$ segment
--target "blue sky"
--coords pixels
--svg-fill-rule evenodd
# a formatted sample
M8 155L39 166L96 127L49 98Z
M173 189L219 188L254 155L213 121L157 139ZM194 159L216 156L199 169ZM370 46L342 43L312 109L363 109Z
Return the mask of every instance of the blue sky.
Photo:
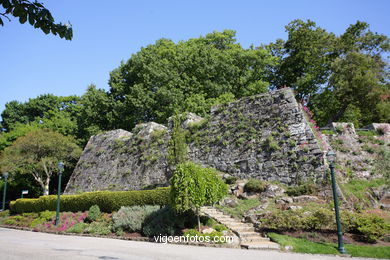
M49 93L65 96L74 94L82 95L90 83L100 88L108 89L109 72L118 66L122 60L126 60L142 47L153 43L160 38L168 38L177 41L204 35L215 30L232 29L237 31L237 41L247 48L251 43L256 46L274 41L278 38L287 38L283 27L294 19L311 19L327 30L340 35L351 24L359 20L369 22L371 30L390 36L390 19L388 13L390 9L390 1L384 0L363 1L359 0L329 1L302 0L232 1L226 0L220 1L204 0L190 1L146 1L117 0L113 1L85 0L68 0L64 1L52 0L41 0L58 22L72 22L74 34L73 41L67 41L51 35L46 35L28 24L20 25L17 20L5 21L5 26L0 28L0 111L4 110L4 104L12 100L24 101L42 94Z

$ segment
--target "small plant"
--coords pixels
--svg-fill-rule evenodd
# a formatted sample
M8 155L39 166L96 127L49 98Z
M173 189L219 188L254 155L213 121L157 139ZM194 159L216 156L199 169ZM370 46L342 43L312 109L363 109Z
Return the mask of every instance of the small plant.
M383 127L378 127L376 130L378 134L379 135L381 135L382 136L387 134L390 130L387 126Z
M100 217L101 213L100 209L98 205L94 205L89 208L88 213L86 220L90 222L94 222L95 221Z
M363 150L371 154L373 154L375 151L375 149L371 146L367 144L365 144L362 146L362 150Z
M225 178L225 183L228 184L233 184L237 181L237 177L233 176L227 176L229 177Z
M111 229L112 229L110 225L108 223L102 222L92 222L92 223L88 225L88 226L85 230L86 233L102 235L107 235L111 233L112 232Z
M286 195L287 193L290 197L291 196L310 195L315 193L317 190L317 189L314 183L308 182L307 183L297 186L290 186L287 188Z
M335 129L338 134L342 134L344 131L344 130L343 126L339 125L338 124L335 128Z
M86 223L81 222L77 223L73 226L66 230L67 233L75 233L79 234L84 232L89 225Z
M137 232L141 231L143 223L148 216L161 208L158 206L134 206L132 207L121 207L119 211L113 215L113 230L116 231L119 229L126 231L133 232Z
M245 184L244 189L247 192L255 192L260 193L265 191L267 184L266 182L256 179L251 179Z
M159 130L154 130L151 134L152 141L153 139L154 141L159 140L166 134L166 130L165 129L161 129Z
M264 143L264 146L270 151L276 151L281 149L279 145L274 140L273 136L268 136Z

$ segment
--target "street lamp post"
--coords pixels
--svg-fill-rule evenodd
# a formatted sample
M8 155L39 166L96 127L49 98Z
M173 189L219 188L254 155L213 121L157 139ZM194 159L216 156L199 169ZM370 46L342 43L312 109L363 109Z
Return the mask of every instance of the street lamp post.
M58 194L57 201L56 214L55 225L57 226L59 222L60 206L60 201L61 185L62 173L64 169L64 164L61 160L58 164Z
M9 176L8 172L4 172L3 175L4 179L4 183L3 198L2 210L4 211L5 210L6 196L7 183L8 177Z
M347 254L347 252L344 247L343 240L342 228L341 226L339 208L338 203L338 199L336 183L334 169L335 168L334 163L336 158L336 154L332 151L330 149L327 154L327 158L328 160L331 173L331 177L333 194L335 213L336 222L337 226L338 244L338 251L342 254Z

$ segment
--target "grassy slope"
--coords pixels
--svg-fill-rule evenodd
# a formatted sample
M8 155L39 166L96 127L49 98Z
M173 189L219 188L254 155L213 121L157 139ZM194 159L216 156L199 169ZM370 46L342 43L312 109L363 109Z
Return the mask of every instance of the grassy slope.
M322 254L340 254L337 250L337 244L331 243L317 243L309 241L305 239L296 238L285 235L282 235L274 233L268 233L268 235L272 241L279 243L282 247L287 246L291 246L293 247L292 251L301 253ZM349 255L356 257L366 257L379 258L390 259L390 247L376 246L368 246L352 245L346 244L345 247Z

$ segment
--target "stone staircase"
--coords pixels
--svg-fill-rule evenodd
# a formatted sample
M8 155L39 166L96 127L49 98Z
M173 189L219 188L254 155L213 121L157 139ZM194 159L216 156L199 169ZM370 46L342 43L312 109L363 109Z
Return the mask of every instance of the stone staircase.
M253 225L249 223L244 223L231 217L231 216L227 215L220 211L212 207L202 207L200 213L214 219L218 222L226 226L232 231L239 237L240 241L241 248L252 249L280 250L279 244L271 242L269 238L263 237L257 232L256 233Z

